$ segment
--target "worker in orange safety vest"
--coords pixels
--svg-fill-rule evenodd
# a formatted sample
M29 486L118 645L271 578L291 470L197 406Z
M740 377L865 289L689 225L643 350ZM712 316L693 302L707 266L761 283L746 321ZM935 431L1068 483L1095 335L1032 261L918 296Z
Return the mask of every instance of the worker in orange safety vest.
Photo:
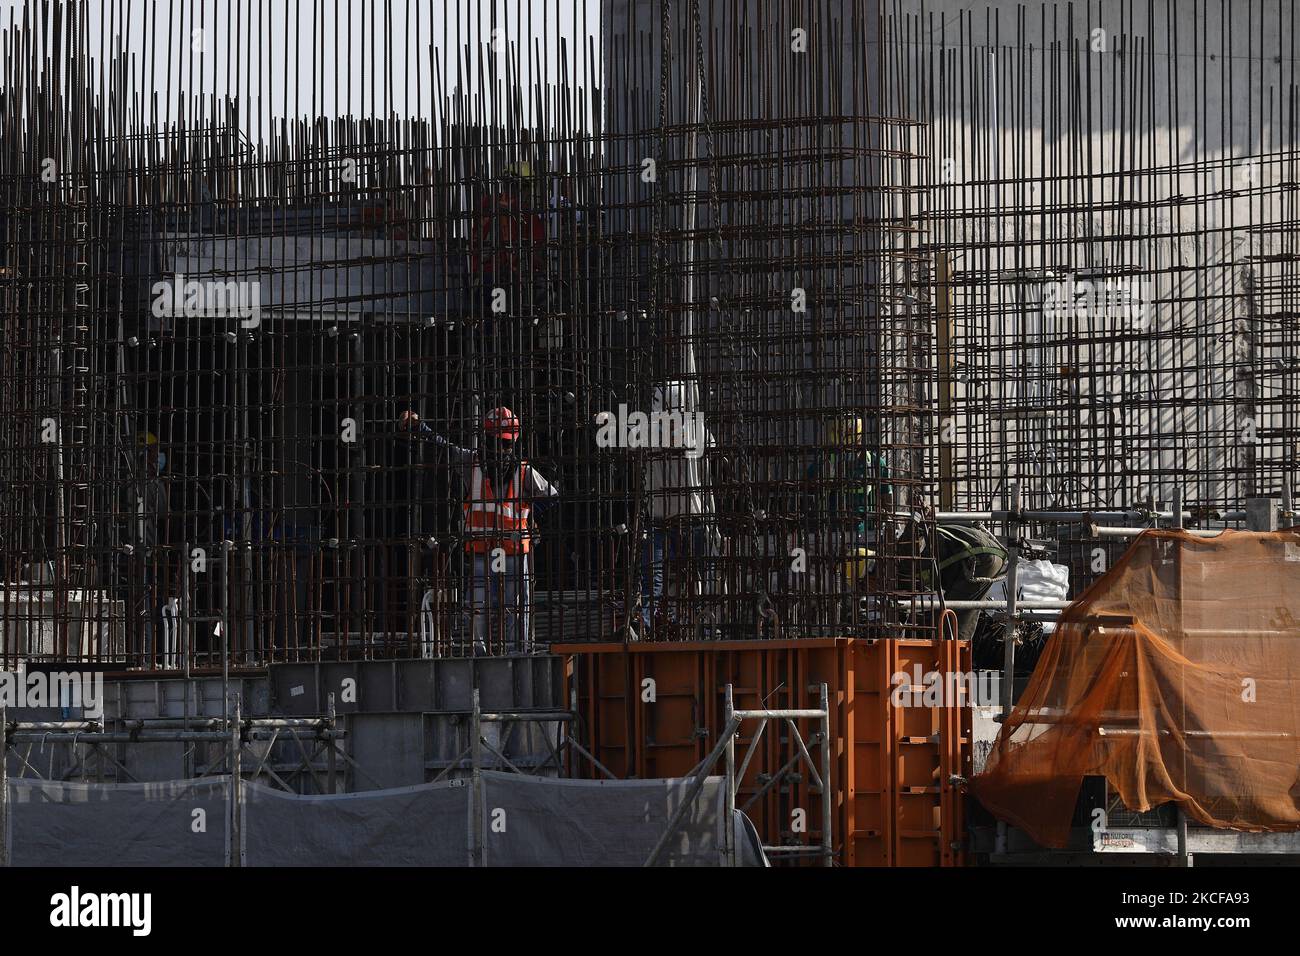
M545 281L547 240L545 220L535 206L533 169L528 162L519 162L509 165L502 174L500 190L494 195L483 197L470 237L470 271L478 288L475 304L486 319L492 317L494 293L499 289L506 297L504 304L508 313L515 315L528 314L534 289Z
M482 424L483 432L480 450L463 448L438 435L412 411L402 413L400 428L434 444L445 457L443 464L456 472L463 489L464 545L470 564L470 605L475 654L487 653L491 633L493 650L511 653L531 651L529 615L531 601L530 554L534 537L533 510L539 501L558 497L559 491L521 456L522 421L510 409L503 406L489 410Z

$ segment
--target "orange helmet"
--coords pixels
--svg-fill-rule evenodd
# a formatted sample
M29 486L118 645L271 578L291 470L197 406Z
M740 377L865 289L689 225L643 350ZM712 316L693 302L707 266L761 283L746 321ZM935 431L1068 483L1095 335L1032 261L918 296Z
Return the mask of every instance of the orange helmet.
M493 409L487 413L483 423L485 434L503 439L514 440L519 438L522 428L519 418L507 407L501 406Z

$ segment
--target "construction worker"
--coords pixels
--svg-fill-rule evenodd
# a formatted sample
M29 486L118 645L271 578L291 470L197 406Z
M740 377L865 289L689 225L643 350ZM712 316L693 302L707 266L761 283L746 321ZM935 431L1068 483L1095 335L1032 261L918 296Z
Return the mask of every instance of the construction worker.
M161 449L158 438L153 432L146 432L141 440L142 450L142 470L140 479L135 483L132 544L149 551L158 546L160 520L165 522L167 511L167 491L162 476L167 460L165 452Z
M474 390L514 393L535 386L527 380L526 367L518 358L533 351L534 322L541 319L546 297L546 228L544 218L535 207L532 164L523 161L511 164L502 172L499 192L483 196L470 239L469 301L471 318L464 347L475 355L470 364L478 378Z
M682 592L697 596L711 592L711 565L720 545L707 453L715 443L699 417L689 411L686 382L674 381L654 387L651 400L651 421L661 420L659 444L646 453L644 513L648 523L642 565L642 634L648 634L656 611L669 626L678 623L677 598ZM669 599L664 603L666 589Z
M167 458L155 433L145 432L140 439L140 469L137 477L129 486L125 541L129 547L128 582L134 618L139 628L136 636L141 654L152 656L157 652L154 641L164 601L162 591L168 576L166 558L160 547L166 543L169 508L167 485L162 476L166 466Z
M937 529L937 539L935 559L942 591L946 600L976 600L984 598L996 580L1004 576L1009 562L1009 552L990 532L976 525L940 525ZM963 640L971 640L979 623L980 611L958 611L958 637Z
M503 406L490 409L482 422L482 440L478 450L462 448L437 434L412 411L403 412L399 424L404 431L434 444L445 457L440 463L455 472L463 488L463 534L469 570L473 643L476 654L488 653L489 635L500 626L503 637L500 648L507 652L528 652L531 648L529 617L531 600L530 553L534 537L533 510L539 502L559 496L559 491L521 456L522 421L511 410Z
M832 594L847 594L853 601L867 575L875 553L871 547L876 530L877 492L882 507L889 507L893 491L884 481L888 473L884 460L864 447L864 428L862 418L849 414L832 419L828 427L828 445L808 469L808 481L820 506L812 511L818 515L815 530L823 556L830 557L839 570L819 580L819 591ZM837 607L836 619L829 623L839 624Z
M528 313L534 285L544 282L546 267L546 228L544 218L534 208L534 173L528 161L510 164L503 172L501 189L494 195L483 198L470 242L471 255L470 264L471 275L479 293L478 305L484 317L490 318L497 314L498 303L503 304L506 313L518 316Z

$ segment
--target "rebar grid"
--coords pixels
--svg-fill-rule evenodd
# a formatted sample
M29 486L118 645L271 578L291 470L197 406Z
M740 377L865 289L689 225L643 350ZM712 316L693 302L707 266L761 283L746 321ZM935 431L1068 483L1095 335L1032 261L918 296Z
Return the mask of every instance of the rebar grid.
M473 13L425 0L203 3L166 7L104 0L17 8L5 24L0 157L0 663L62 657L187 670L287 660L522 652L563 641L934 635L938 612L933 513L1004 508L1013 482L1026 509L1154 512L1184 494L1191 525L1218 526L1248 498L1289 488L1296 459L1297 174L1294 6L1285 0L1004 4L977 13L895 0L664 0L540 3ZM435 434L483 459L485 414L506 405L522 420L523 459L560 492L533 508L529 566L467 554L465 476ZM1099 571L1085 527L1024 523L1018 533L1053 536L1078 585ZM272 29L277 20L308 24L300 38ZM134 36L172 37L141 50Z
M1244 500L1293 487L1297 448L1295 364L1300 286L1296 233L1300 153L1297 149L1296 6L1285 0L1167 2L1163 0L1115 0L1103 3L1009 5L955 12L940 4L917 13L896 5L889 30L914 51L920 114L933 125L927 250L936 256L940 434L935 463L943 510L983 510L1006 501L1008 482L1019 481L1026 508L1097 510L1166 506L1178 486L1198 524L1242 507Z
M190 670L287 660L521 652L564 641L932 634L936 614L900 611L907 597L932 590L925 463L933 371L927 257L918 250L925 128L908 119L903 59L864 55L880 43L874 1L604 3L599 25L585 23L585 4L549 2L526 14L461 15L454 47L417 50L423 26L457 14L423 0L337 4L337 29L285 40L283 76L264 41L272 16L319 19L316 3L196 3L183 9L103 1L23 7L5 26L0 219L4 298L0 534L0 665L47 658L116 661L130 667ZM491 581L530 597L479 597L464 510L468 491L436 435L483 458L483 417L506 405L522 420L523 459L560 492L534 509L528 569L507 559ZM356 20L361 36L410 34L401 70L349 45ZM622 424L657 408L682 416L648 445ZM163 31L194 39L140 50L131 37ZM363 113L321 113L320 103L359 104ZM310 61L311 90L293 85Z

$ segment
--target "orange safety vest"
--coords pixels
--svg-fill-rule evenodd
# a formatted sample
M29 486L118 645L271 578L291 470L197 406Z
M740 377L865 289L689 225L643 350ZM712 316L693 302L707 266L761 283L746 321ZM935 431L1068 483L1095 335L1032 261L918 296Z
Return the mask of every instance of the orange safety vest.
M490 273L499 278L515 276L529 269L536 274L545 270L546 228L542 215L524 211L518 199L501 194L494 198L484 197L479 218L471 238L471 270L475 273Z
M499 547L508 555L527 554L530 550L529 522L531 509L528 498L521 496L528 465L522 461L503 498L497 498L489 480L477 462L473 466L468 497L463 504L466 550L473 553L487 553Z

